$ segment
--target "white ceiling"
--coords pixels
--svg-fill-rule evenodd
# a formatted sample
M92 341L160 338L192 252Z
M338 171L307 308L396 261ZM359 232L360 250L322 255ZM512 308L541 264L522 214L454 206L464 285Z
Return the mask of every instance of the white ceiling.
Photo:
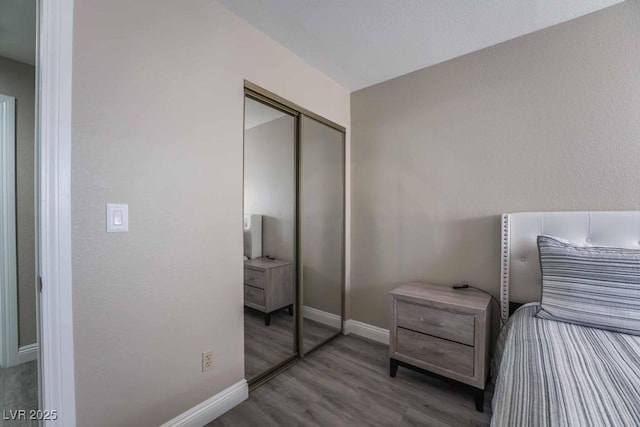
M0 55L17 61L33 65L35 64L36 37L36 0L0 0Z
M244 124L246 130L285 116L287 114L246 97L245 102L245 120Z
M620 0L221 0L226 7L277 41L348 89L356 90L559 23L623 2Z

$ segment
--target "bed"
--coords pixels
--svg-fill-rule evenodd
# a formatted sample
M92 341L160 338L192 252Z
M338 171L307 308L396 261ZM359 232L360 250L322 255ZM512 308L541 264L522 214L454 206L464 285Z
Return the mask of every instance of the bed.
M552 235L587 245L640 249L640 212L555 212L551 213L523 213L503 215L502 226L501 314L506 323L499 337L494 359L494 368L498 372L493 400L492 426L640 426L640 336L632 335L550 320L535 318L541 291L540 268L536 240L538 235ZM509 316L510 303L526 303Z

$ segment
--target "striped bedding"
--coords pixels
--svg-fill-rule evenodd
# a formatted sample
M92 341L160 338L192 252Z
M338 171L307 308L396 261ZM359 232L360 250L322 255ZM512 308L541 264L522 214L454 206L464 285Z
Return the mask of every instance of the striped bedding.
M583 247L551 236L538 236L537 240L539 249L542 277L542 293L541 310L537 313L537 318L561 321L615 331L640 335L640 250L608 247Z
M640 336L631 335L549 320L535 318L538 304L530 304L522 307L511 317L500 336L494 361L498 374L494 396L492 426L640 426Z

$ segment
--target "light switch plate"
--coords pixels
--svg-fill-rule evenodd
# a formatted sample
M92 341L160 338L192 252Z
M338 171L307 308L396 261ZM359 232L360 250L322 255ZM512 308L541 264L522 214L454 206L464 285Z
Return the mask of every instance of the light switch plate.
M107 227L107 232L128 232L128 204L115 204L109 203L106 205Z

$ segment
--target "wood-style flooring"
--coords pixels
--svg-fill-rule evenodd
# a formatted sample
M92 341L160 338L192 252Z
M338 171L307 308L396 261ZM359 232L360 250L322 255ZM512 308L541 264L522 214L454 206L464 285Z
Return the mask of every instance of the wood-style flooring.
M363 426L489 426L491 393L487 392L485 399L485 413L479 413L475 409L472 396L461 386L411 371L401 367L396 378L389 377L388 356L388 346L351 335L339 337L306 357L294 366L251 393L249 399L209 424L210 427L229 426L257 426L261 427L300 426L342 427Z
M286 309L272 313L270 326L265 326L263 313L245 307L244 316L245 340L245 377L249 380L282 362L294 354L294 342L295 330L294 317L289 315ZM322 342L339 332L339 331L314 321L305 318L303 323L304 343L304 349L309 349Z

